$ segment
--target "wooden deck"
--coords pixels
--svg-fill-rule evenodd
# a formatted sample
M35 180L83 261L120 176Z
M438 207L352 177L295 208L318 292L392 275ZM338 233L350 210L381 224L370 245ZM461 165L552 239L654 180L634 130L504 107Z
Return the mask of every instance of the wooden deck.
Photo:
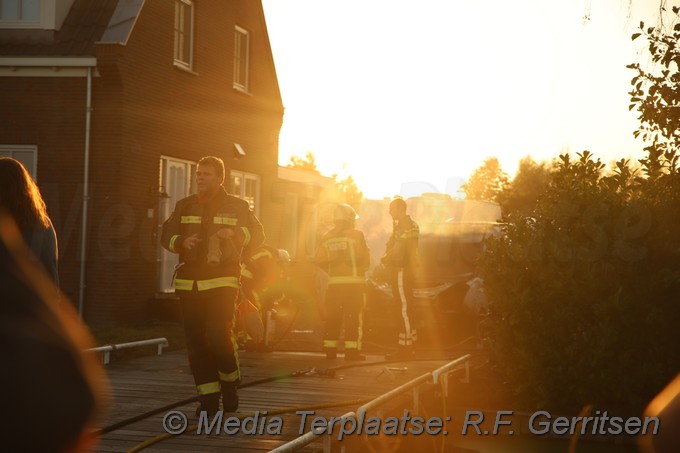
M405 363L386 363L381 356L369 356L366 362L346 362L341 358L329 362L322 353L274 352L268 353L239 352L244 388L239 390L240 406L237 416L260 411L259 422L274 431L278 431L276 424L268 426L275 416L272 412L287 408L299 408L331 403L351 402L345 406L315 410L315 415L327 418L343 414L358 407L361 398L372 398L442 365L449 360L416 361ZM135 416L194 397L195 389L184 351L176 351L159 356L151 356L108 365L107 370L114 395L114 401L110 412L102 425L106 428ZM243 452L268 451L298 436L302 417L294 411L285 415L278 415L282 421L281 432L274 434L223 434L215 435L197 434L195 429L147 447L144 452ZM171 411L179 411L186 415L190 425L199 422L194 415L197 403L192 402L103 434L95 452L124 452L150 439L165 434L162 423L164 416ZM321 443L315 442L302 451L317 451L321 449ZM276 376L282 377L263 383L257 382ZM298 371L296 376L289 375Z

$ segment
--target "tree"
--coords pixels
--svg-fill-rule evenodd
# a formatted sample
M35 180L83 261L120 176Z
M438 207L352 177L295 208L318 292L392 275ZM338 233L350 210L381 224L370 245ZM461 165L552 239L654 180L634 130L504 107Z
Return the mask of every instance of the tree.
M312 172L317 174L321 174L317 166L314 154L309 150L304 157L294 155L290 157L290 161L287 165L287 167L299 169Z
M489 333L487 341L491 357L502 371L518 399L516 404L527 409L550 408L559 411L575 412L587 404L624 411L639 411L675 376L680 358L680 344L677 340L677 326L680 322L680 237L680 180L669 181L667 176L652 177L658 164L651 156L642 163L643 177L632 177L626 161L619 161L613 174L607 174L603 163L586 151L573 160L568 154L560 155L550 175L549 185L533 211L531 221L511 215L506 220L502 237L489 239L479 267L490 303L485 325ZM659 179L666 179L664 191L659 190Z
M501 206L503 215L514 213L528 217L536 206L541 195L545 193L550 180L550 168L546 162L536 163L531 157L527 156L520 160L518 170L513 179L503 187L502 191L498 195L497 200Z
M335 187L339 193L339 203L348 203L358 210L360 204L363 200L363 192L360 191L354 179L351 175L347 174L344 178L340 179L339 174L333 174L332 177ZM322 175L316 164L316 160L314 155L311 151L306 153L304 157L296 156L291 156L290 161L287 165L287 167L300 169Z
M507 183L508 179L507 174L502 171L500 164L497 158L493 157L485 160L482 166L476 169L470 177L468 181L462 187L465 192L467 199L472 200L498 201L497 200L499 194Z
M632 81L630 109L638 109L640 125L635 134L645 140L647 156L639 161L639 169L623 159L616 162L613 173L606 173L603 164L584 151L576 161L563 154L551 170L548 187L538 200L529 222L518 216L507 216L502 237L489 239L480 267L490 302L487 323L489 351L519 399L531 408L547 407L574 412L587 403L637 413L677 374L680 355L677 328L680 323L680 204L680 164L678 156L680 145L680 23L669 32L640 23L640 31L631 38L647 37L649 54L656 66L648 69L636 63L627 66L637 72ZM672 9L680 20L680 8Z
M343 202L352 205L357 211L363 199L363 192L360 191L353 177L350 174L341 180L337 174L333 174L332 176L337 189L342 195L344 199Z
M677 150L680 144L680 44L680 23L676 23L672 31L666 33L662 28L652 27L645 28L644 21L639 24L640 32L631 35L633 40L645 35L648 42L648 51L655 66L647 70L642 68L638 62L626 66L637 73L631 81L632 89L629 93L631 97L630 111L634 108L639 112L640 127L634 134L650 144L645 148L650 154L650 158L661 166L657 170L666 171L677 163ZM673 12L676 16L676 22L680 17L680 8L672 7Z

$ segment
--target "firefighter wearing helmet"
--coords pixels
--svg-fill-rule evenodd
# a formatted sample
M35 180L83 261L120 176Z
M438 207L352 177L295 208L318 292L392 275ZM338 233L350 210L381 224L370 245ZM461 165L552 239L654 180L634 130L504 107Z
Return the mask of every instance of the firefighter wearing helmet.
M361 353L362 331L362 314L365 303L365 274L368 269L370 261L369 251L363 233L355 228L355 221L359 217L350 205L340 204L334 210L334 228L324 235L316 251L316 262L329 276L326 298L327 313L323 343L327 359L335 359L340 345L340 332L344 323L344 342L345 360L354 361L366 359Z
M401 198L396 198L389 204L389 213L393 220L393 233L386 245L386 252L381 260L383 265L388 269L390 285L392 289L394 299L397 303L395 312L398 313L400 330L396 354L388 354L387 359L412 359L415 354L415 344L417 340L417 334L413 317L414 298L413 293L415 270L417 266L417 252L419 237L419 227L407 213L407 203Z

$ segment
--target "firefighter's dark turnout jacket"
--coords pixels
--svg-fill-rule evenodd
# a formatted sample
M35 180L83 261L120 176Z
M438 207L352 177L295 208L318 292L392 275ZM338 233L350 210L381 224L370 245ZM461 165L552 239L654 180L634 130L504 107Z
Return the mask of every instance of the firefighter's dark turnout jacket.
M227 194L221 187L216 196L205 203L200 203L197 195L192 195L177 202L175 210L163 227L162 244L167 250L179 254L179 262L174 287L180 296L182 291L191 291L195 284L199 293L222 287L231 287L238 288L238 279L241 269L241 254L244 248L255 249L264 241L264 234L262 225L249 208L248 202ZM235 235L231 240L222 241L222 256L218 266L208 265L207 257L209 237L223 228L234 229ZM184 250L181 245L184 239L196 233L201 240L192 250Z

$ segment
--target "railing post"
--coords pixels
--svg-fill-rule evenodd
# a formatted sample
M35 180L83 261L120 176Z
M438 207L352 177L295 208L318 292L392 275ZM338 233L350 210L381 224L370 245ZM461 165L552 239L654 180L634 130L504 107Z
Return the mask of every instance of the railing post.
M448 371L441 376L440 383L444 397L448 397L449 381L448 383L449 373Z
M327 433L323 435L323 449L324 453L331 453L332 447L331 434Z
M412 389L413 397L413 407L414 413L418 411L419 403L419 393L420 393L419 389L420 387L419 386Z

